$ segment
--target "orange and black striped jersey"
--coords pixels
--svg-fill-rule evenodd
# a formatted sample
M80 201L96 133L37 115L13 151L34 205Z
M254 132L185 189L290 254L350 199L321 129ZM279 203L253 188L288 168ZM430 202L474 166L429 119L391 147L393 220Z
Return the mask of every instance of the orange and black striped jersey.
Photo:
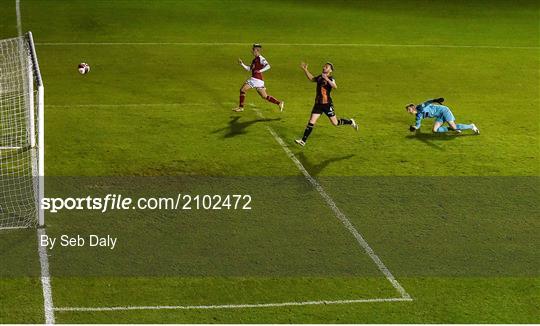
M332 104L332 100L330 95L332 88L330 84L321 76L323 75L319 75L315 77L314 76L314 80L317 84L316 93L315 103L318 104ZM329 76L328 78L333 81L334 81L333 77Z

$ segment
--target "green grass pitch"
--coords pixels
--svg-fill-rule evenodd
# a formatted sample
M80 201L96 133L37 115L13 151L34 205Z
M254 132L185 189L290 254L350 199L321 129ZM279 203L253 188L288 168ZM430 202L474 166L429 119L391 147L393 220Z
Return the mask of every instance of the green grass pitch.
M400 296L268 131L274 131L350 220L411 297L411 301L217 309L156 309L101 311L54 311L57 323L540 323L540 251L538 201L540 193L540 6L534 1L273 1L107 1L21 0L22 30L33 32L45 86L47 196L71 196L120 192L138 197L186 193L250 193L253 198L252 211L175 211L65 212L47 215L47 234L115 234L120 240L117 249L61 248L48 251L54 307L198 306L392 298ZM35 230L0 231L0 323L43 323L44 315ZM313 73L326 61L333 61L338 88L332 93L337 115L357 119L361 131L333 126L322 116L304 149L295 146L294 139L302 135L313 102L314 88L299 68L300 61L308 62ZM413 118L404 112L404 104L442 96L460 123L477 123L482 135L433 135L426 120L420 133L412 136L407 129ZM250 44L259 41L272 68L265 75L268 93L286 102L284 113L249 90L244 113L231 112L247 74L235 61L251 61ZM15 0L0 0L0 39L17 36ZM82 77L75 69L80 62L90 63L91 73Z

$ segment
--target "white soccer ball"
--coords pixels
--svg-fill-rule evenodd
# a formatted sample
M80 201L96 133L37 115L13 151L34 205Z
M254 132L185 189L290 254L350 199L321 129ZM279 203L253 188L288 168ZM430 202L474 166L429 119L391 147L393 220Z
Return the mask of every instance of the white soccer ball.
M78 70L80 74L85 74L89 72L90 70L90 66L86 63L80 63L78 66Z

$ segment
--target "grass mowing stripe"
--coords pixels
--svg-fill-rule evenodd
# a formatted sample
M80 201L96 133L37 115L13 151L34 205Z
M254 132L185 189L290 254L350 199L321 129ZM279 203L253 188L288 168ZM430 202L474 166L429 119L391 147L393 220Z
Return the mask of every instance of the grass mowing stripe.
M305 177L314 187L332 210L337 218L344 224L346 228L355 238L359 244L365 251L392 285L400 294L402 298L412 300L410 296L393 275L374 251L364 238L358 231L343 212L339 209L334 201L319 183L309 173L302 164L288 148L282 138L269 126L266 126L269 132L283 149L287 155L295 164ZM260 118L264 119L264 115L257 109L254 110Z

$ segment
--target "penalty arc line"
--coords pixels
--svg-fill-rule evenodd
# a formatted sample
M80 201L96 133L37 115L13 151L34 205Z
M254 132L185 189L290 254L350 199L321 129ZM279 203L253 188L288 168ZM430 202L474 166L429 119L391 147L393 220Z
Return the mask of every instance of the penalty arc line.
M282 148L286 154L293 162L304 176L318 192L330 208L345 227L355 238L357 242L369 256L386 278L400 294L402 299L412 300L411 296L406 291L374 251L368 243L343 212L339 209L334 201L317 180L311 176L300 161L296 157L288 147L281 137L268 125L267 129L277 142ZM255 108L255 111L259 117L264 119L264 117L260 111Z

